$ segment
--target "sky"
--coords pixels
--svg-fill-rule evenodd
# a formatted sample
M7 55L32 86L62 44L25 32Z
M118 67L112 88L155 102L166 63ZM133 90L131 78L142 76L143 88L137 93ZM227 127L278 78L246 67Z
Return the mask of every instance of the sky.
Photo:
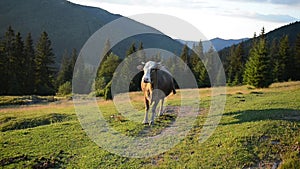
M258 35L264 26L266 33L280 27L296 21L300 21L300 0L68 0L74 3L102 8L112 13L128 17L139 14L148 13L165 14L173 16L183 20L193 25L208 39L217 38L229 39L252 38L255 31ZM186 40L200 40L198 39L183 39Z

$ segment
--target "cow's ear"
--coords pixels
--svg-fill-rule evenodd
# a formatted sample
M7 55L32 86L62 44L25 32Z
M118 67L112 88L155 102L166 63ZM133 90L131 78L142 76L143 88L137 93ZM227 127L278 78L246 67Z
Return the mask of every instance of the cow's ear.
M144 65L145 65L145 62L140 62Z
M138 65L137 68L138 70L143 71L143 67L145 66L142 65Z

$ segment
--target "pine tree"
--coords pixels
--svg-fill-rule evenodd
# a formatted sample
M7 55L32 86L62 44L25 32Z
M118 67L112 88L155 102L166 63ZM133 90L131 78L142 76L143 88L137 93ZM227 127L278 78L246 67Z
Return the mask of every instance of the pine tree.
M279 43L278 59L279 65L278 77L278 81L287 81L289 77L288 72L288 61L290 58L290 53L288 36L283 36L285 37L282 37Z
M205 66L203 65L207 64L207 59L205 59L203 64L202 62L197 65L196 68L199 72L199 76L197 80L198 80L198 87L209 87L210 85L210 83L208 73Z
M35 61L34 63L35 52L33 44L33 39L32 41L31 33L29 33L25 41L24 50L24 54L25 62L23 66L25 67L25 75L23 76L27 77L24 79L24 85L25 89L24 94L31 94L34 92L35 70Z
M291 72L293 74L292 78L295 80L300 80L300 72L299 74L300 70L300 33L298 34L297 35L297 36L294 49L294 55L293 55L294 57L293 62L294 60L293 66Z
M11 55L13 58L12 69L10 70L11 74L11 78L9 86L8 94L13 95L21 95L24 93L25 87L23 82L24 82L26 78L24 72L27 70L22 66L25 64L24 55L24 43L22 39L21 34L18 32L15 37L13 42L13 46L14 50L12 55Z
M218 65L216 65L217 62L215 61L216 57L219 57L215 54L217 54L212 45L209 50L205 53L204 66L206 66L202 68L199 79L201 88L202 87L209 87L212 85L211 82L214 83L218 82L217 81L216 82L218 75L219 72L216 72L216 69Z
M182 60L186 65L184 69L182 70L186 70L190 63L189 62L189 49L187 45L185 44L182 49L182 51L180 55L180 57Z
M269 67L270 61L270 59L267 50L266 37L265 39L264 27L261 32L261 34L259 38L253 42L253 45L250 51L250 55L248 60L245 66L245 72L244 70L243 80L245 84L252 85L256 87L267 87L272 83L270 65Z
M111 81L114 73L120 62L120 58L116 55L112 53L111 53L103 63L103 64L100 70L97 75L95 87L96 90L101 90L105 88L107 84Z
M190 65L193 73L196 78L198 85L198 87L202 87L201 82L199 81L201 73L203 77L203 73L205 69L205 67L202 61L204 61L204 57L202 41L200 40L198 44L194 45L196 44L193 45L193 49L191 53L190 61Z
M66 82L70 80L68 76L69 72L70 59L67 51L65 51L62 57L62 59L59 71L57 77L56 84L56 88L57 88Z
M9 89L12 84L13 86L13 79L12 79L15 69L16 56L14 54L14 47L15 35L14 31L11 26L9 26L6 32L2 42L1 44L2 52L2 61L4 65L2 69L4 71L2 72L1 73L1 88L2 92L1 93L5 95L9 94Z
M273 39L272 43L271 43L269 55L271 64L272 66L272 76L273 82L278 82L279 80L278 81L279 75L279 71L280 67L278 59L279 59L278 52L278 47L279 49L277 39Z
M107 58L111 53L112 52L111 47L111 45L109 39L107 39L104 46L103 51L101 55L102 57L103 55L103 60L102 58L101 62L99 66L99 70L100 68L102 65L102 64Z
M140 42L137 53L138 62L141 63L142 62L146 62L146 54L144 50L143 44L144 43Z
M236 46L237 47L233 46L231 48L230 54L231 52L231 54L228 61L227 74L227 82L232 85L238 85L242 83L242 77L244 69L244 62L243 58L244 58L243 44L241 43Z
M136 60L136 50L135 43L132 43L129 48L126 52L126 57L123 61L122 67L120 72L117 73L122 73L122 78L126 81L130 81L129 91L134 91L138 89L139 87L140 86L133 81L134 76L136 75L132 73L136 71L136 67L139 63L138 64L138 60ZM128 86L122 86L125 84L118 84L123 91L119 91L122 92L127 92L128 90Z
M71 57L68 68L68 73L67 77L68 81L69 81L71 82L73 78L74 69L78 55L77 51L75 48L72 50Z
M53 94L55 93L54 86L54 81L55 69L53 66L55 57L52 51L51 42L46 32L43 32L40 37L36 46L35 65L36 65L35 70L36 74L35 75L36 79L35 80L35 84L36 90L35 88L35 93L41 95L46 95Z
M91 86L89 86L89 80L87 64L85 63L84 56L80 55L79 55L77 59L76 65L74 68L74 73L72 81L73 93L80 94L86 94L90 93L91 89Z
M66 83L67 82L72 82L73 74L74 69L77 57L77 50L75 49L73 49L70 57L67 51L65 51L62 57L62 59L59 71L57 77L56 82L56 86L57 88L62 85Z
M226 65L226 69L225 69L227 77L227 83L230 85L232 85L232 83L234 76L234 72L233 68L232 63L235 57L235 45L234 45L230 47L229 56L227 58Z
M132 43L129 48L126 52L126 57L127 57L135 53L136 51L135 43Z
M6 56L4 54L4 44L1 38L0 41L1 39L0 44L0 72L1 76L0 81L0 95L1 95L5 94L6 90L5 92L6 85L5 87L7 80L7 61L8 63Z

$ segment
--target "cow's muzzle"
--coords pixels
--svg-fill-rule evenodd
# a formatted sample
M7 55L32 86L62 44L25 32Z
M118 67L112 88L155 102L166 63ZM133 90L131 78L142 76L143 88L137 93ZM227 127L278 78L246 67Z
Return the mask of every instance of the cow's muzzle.
M144 83L150 83L151 82L150 79L145 77L144 80L143 78Z

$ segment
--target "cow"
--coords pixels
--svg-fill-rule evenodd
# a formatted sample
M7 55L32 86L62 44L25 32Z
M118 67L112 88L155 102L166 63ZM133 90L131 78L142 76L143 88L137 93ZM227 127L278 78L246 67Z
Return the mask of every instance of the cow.
M149 61L146 63L144 63L144 66L140 65L137 67L142 71L143 69L144 73L144 74L141 81L141 88L144 94L145 112L144 121L143 119L143 124L149 124L149 125L154 124L154 119L156 112L156 108L160 100L161 102L160 110L158 116L164 115L163 114L163 106L165 97L166 97L171 93L176 94L175 86L174 83L173 78L170 72L160 63L158 63L153 61ZM151 104L153 104L152 111L152 116L150 122L148 123L148 115L149 109Z

